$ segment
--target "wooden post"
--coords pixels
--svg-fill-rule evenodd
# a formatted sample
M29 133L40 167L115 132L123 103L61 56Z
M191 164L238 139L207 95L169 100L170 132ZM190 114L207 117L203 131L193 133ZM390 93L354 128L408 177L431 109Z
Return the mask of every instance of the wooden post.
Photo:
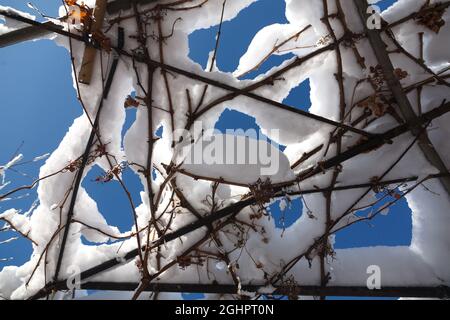
M92 77L93 69L97 52L96 48L88 46L86 46L78 78L80 83L89 85L91 81ZM91 29L91 33L101 30L103 23L106 10L107 0L97 0L93 15L94 15L94 21Z

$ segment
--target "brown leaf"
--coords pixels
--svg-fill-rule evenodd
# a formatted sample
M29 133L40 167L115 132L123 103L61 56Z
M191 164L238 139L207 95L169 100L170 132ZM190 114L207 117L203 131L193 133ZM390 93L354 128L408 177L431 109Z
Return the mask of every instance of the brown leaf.
M69 6L73 6L77 4L77 0L65 0L65 3Z
M369 97L360 102L357 106L362 108L369 109L371 110L373 115L377 117L379 117L383 116L386 112L386 111L389 106L384 100L382 96L381 96L377 94Z
M405 71L400 68L396 68L394 71L394 75L400 80L404 79L409 75L408 72Z
M130 96L128 96L125 101L124 103L124 107L127 108L136 107L136 109L139 105L139 102Z
M419 24L423 25L435 33L439 33L440 29L445 25L445 21L442 18L447 8L438 8L441 3L437 3L433 4L426 3L421 9L415 19Z

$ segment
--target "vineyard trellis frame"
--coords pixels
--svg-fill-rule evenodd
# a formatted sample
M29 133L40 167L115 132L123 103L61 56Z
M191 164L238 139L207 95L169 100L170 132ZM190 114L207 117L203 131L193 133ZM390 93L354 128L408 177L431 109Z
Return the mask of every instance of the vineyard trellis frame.
M376 296L429 297L446 298L450 296L450 287L384 287L374 291L363 287L342 287L328 286L328 276L325 271L325 260L328 254L326 247L328 236L336 232L334 228L342 218L352 211L359 201L374 188L411 182L417 182L404 193L403 197L428 179L439 179L450 197L450 173L429 139L426 131L429 124L435 119L450 112L450 103L445 101L434 109L416 116L405 94L429 84L435 84L449 87L448 74L442 76L429 69L422 60L408 53L395 39L389 28L416 18L421 13L428 10L448 9L450 0L425 8L389 25L384 23L381 29L369 30L366 25L368 3L364 0L353 0L358 10L366 32L357 35L346 27L345 16L339 5L337 13L328 13L327 0L323 0L325 12L322 20L330 32L331 43L289 64L273 74L246 88L239 88L167 64L163 61L151 60L146 43L138 3L150 3L158 0L131 1L117 0L109 4L108 9L110 13L123 9L133 9L131 17L136 19L139 33L137 37L143 49L140 54L127 52L119 45L110 47L117 55L147 66L150 76L159 68L167 81L166 73L170 72L223 89L229 93L199 109L201 102L196 109L191 111L186 129L192 125L196 118L220 103L244 96L322 123L334 127L327 146L322 145L303 155L291 166L294 168L320 151L327 150L332 142L339 146L336 154L297 175L296 179L273 185L272 199L285 195L284 188L306 180L327 170L333 170L332 180L328 188L299 191L294 194L324 193L327 205L327 224L323 235L305 252L300 253L285 265L279 273L271 277L264 285L239 285L235 274L230 270L234 285L206 284L167 284L152 281L165 271L178 264L180 258L185 257L208 240L219 241L215 234L225 226L232 222L243 208L258 204L258 199L251 193L241 200L204 217L195 210L172 179L175 173L184 173L173 164L166 166L167 176L164 185L171 184L174 191L184 204L199 220L171 232L159 228L156 217L136 233L152 226L157 230L158 238L145 244L138 243L138 248L128 252L121 261L111 259L83 271L80 275L82 289L129 291L135 291L134 299L143 291L164 292L191 292L233 294L241 289L250 292L255 292L270 284L277 290L273 294L321 296ZM392 94L391 100L398 105L403 121L396 127L381 134L372 134L355 127L370 116L369 112L346 125L343 71L340 48L342 44L349 45L360 58L355 42L367 37L381 67ZM274 82L286 72L302 64L321 53L335 50L338 63L336 77L340 90L341 104L340 121L334 121L301 110L256 94L252 91ZM164 266L158 265L158 273L151 275L143 263L143 280L139 283L90 282L89 278L136 258L146 261L151 251L156 250L163 244L203 227L207 227L209 232L175 260ZM416 137L395 163L375 181L354 185L336 186L341 164L345 161L361 154L375 150L384 145L393 143L393 139L409 132ZM92 131L84 153L81 157L73 187L67 221L55 232L52 241L63 231L63 238L54 278L32 299L43 298L56 291L67 290L67 279L59 279L59 268L64 257L65 242L71 223L80 223L89 228L96 229L73 218L73 211L82 175L91 155L94 144L104 145L98 132L98 121L103 100L100 104L94 122L91 118ZM66 31L52 22L41 23L2 9L0 15L26 23L33 27L0 36L0 47L43 35L47 32L65 36L72 40L84 42L87 46L103 51L101 44L83 34ZM428 73L430 78L408 88L403 88L396 76L386 46L381 37L383 31L392 39L400 51L412 59ZM416 176L392 180L383 179L417 142L427 159L441 172L422 179ZM321 286L280 285L284 275L299 261L315 250L320 250L321 264ZM367 188L366 192L336 221L331 220L331 197L333 191L354 189ZM348 131L359 134L363 138L361 142L346 150L341 150L341 138ZM330 19L337 19L345 29L344 37L338 39L331 26ZM103 98L108 94L115 68L110 69L107 84L103 89ZM32 188L44 177L30 185L18 188L0 196L0 200L17 191ZM160 195L149 192L151 211L156 212L154 207ZM152 83L150 79L145 100L147 105L151 106ZM213 182L235 184L231 181L215 180L209 177L194 176L194 178ZM148 173L152 165L151 154L153 139L149 139L149 160L145 169ZM115 175L130 199L128 190L116 173ZM157 12L164 9L164 4L156 4L154 8ZM171 105L168 111L173 119L174 109ZM106 152L111 169L115 166ZM160 33L159 42L162 51L163 41ZM217 36L216 50L221 36ZM229 262L226 254L221 258ZM78 95L82 104L79 86ZM360 64L364 64L363 59L359 59ZM183 0L187 3L195 0Z

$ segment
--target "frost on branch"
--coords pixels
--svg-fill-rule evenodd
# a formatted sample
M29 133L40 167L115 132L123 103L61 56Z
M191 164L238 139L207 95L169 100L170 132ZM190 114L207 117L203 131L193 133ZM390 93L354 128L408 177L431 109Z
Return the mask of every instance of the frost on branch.
M68 290L65 280L71 276L74 265L80 271L90 270L89 280L114 283L137 283L131 298L147 298L155 283L163 284L233 284L236 288L235 296L259 295L246 290L248 284L258 285L266 295L268 288L279 288L291 298L297 298L303 286L366 286L368 265L377 265L382 269L382 285L402 287L450 285L450 238L446 230L450 223L449 175L447 170L435 167L438 158L444 165L450 163L449 92L449 2L400 0L383 14L382 30L368 32L353 1L335 0L286 0L286 17L289 23L266 26L257 33L232 75L218 70L213 52L206 70L188 58L188 36L196 30L217 26L233 19L257 0L209 0L163 1L130 7L120 12L107 12L101 28L91 31L95 22L94 0L84 1L83 18L77 26L58 21L69 34L59 32L54 42L70 51L73 81L83 113L68 130L60 145L41 167L38 188L39 204L26 219L14 211L3 213L0 218L15 218L5 222L33 241L33 253L28 262L19 267L5 267L0 274L0 293L9 298L45 297L54 290ZM407 200L413 216L413 237L410 246L334 250L334 234L338 231L373 219L403 198ZM253 116L270 142L241 137L230 137L242 146L237 152L251 157L264 148L276 161L276 170L268 170L267 159L259 158L253 163L225 162L231 149L220 147L229 135L209 134L225 107ZM97 182L119 184L129 212L113 212L134 223L132 229L123 233L109 224L93 199L81 184L93 166L100 166L104 172ZM303 202L303 215L285 230L276 229L267 208L280 198ZM306 79L311 85L309 113L283 103L284 99ZM97 48L90 85L81 84L78 79L87 40ZM242 76L261 67L270 56L288 54L294 56L253 80L241 80ZM140 193L141 204L137 205L122 178L125 167L138 175L144 191ZM136 119L123 138L121 134L127 108L136 108ZM81 2L66 0L59 15L74 18L70 6L80 6ZM433 147L433 156L423 150L425 135ZM207 158L192 162L196 151ZM114 268L96 267L107 260ZM162 293L154 292L152 298L165 298ZM155 133L162 125L164 129L161 138ZM389 204L380 206L379 194ZM1 167L2 180L8 165ZM220 50L220 38L218 34L216 50ZM282 153L276 144L287 146ZM375 46L379 39L386 45Z

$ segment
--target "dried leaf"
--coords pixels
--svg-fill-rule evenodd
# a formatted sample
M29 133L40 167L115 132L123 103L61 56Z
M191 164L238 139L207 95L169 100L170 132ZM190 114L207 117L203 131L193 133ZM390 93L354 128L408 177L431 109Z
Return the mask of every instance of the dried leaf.
M263 207L264 204L270 202L273 196L274 191L273 190L273 186L269 178L264 181L263 182L260 178L255 184L249 186L250 189L256 201L259 205Z
M423 25L434 32L439 34L440 29L445 25L445 21L442 18L447 8L439 8L441 3L437 3L433 4L426 3L421 9L419 13L415 19L419 24Z
M130 96L128 96L125 101L124 103L124 107L127 108L136 107L136 109L139 105L139 102L135 99Z
M383 116L386 112L389 106L385 101L384 97L378 94L376 94L367 98L362 101L357 105L358 107L367 109L371 110L373 115L377 117L379 117Z
M394 75L400 80L404 79L409 75L408 72L405 71L400 68L396 68L394 71Z
M65 0L65 3L69 6L73 6L77 4L77 0Z

